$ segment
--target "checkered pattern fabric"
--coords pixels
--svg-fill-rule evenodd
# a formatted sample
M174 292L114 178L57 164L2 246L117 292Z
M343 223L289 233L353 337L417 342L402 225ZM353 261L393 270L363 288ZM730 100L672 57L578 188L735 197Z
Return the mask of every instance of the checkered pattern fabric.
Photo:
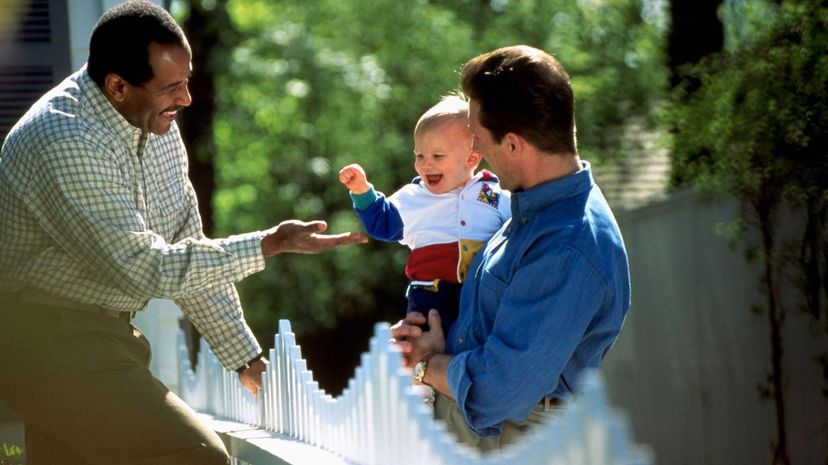
M46 291L64 298L121 311L141 310L150 298L171 298L185 311L227 369L241 367L261 350L244 319L238 295L233 283L265 267L260 245L261 231L222 239L208 239L203 234L195 194L189 178L186 152L176 124L164 135L144 134L117 112L83 68L41 98L13 128L0 151L0 291L30 290Z

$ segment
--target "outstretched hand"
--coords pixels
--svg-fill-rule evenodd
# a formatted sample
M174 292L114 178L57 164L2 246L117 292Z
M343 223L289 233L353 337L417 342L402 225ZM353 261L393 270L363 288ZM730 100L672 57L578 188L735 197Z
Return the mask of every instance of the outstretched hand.
M266 231L261 243L263 255L267 257L282 253L317 254L341 246L367 242L368 238L363 234L351 232L330 235L321 233L327 229L327 223L320 221L305 222L297 220L287 220Z

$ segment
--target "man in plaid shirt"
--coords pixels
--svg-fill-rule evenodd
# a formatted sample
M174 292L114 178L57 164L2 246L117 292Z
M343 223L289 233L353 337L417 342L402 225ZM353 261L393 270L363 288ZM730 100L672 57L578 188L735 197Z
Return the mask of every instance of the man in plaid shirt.
M198 420L193 411L152 376L147 367L150 353L146 339L129 324L132 316L152 298L172 298L191 319L227 370L237 370L242 383L255 394L267 362L246 321L233 283L265 268L264 258L284 252L314 253L367 240L358 234L323 235L325 222L286 221L270 229L215 240L204 237L193 188L188 177L187 156L175 119L178 112L191 104L187 81L191 72L191 49L181 29L166 11L150 2L128 2L112 8L101 17L92 33L88 63L44 96L20 120L3 143L0 170L0 397L25 417L29 464L106 464L209 464L228 463L227 453L219 438Z

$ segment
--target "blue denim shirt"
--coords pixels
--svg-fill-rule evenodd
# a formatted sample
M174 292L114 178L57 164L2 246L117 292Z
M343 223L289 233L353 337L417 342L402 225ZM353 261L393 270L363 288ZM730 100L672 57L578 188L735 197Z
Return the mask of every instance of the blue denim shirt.
M619 335L630 301L630 286L627 256L617 223L600 190L593 180L588 162L583 162L584 169L571 175L513 194L511 199L512 217L488 243L472 264L461 295L459 318L447 338L447 353L455 355L447 370L448 383L469 426L480 436L500 435L503 420L523 420L544 396L567 398L575 392L577 380L583 369L596 367Z

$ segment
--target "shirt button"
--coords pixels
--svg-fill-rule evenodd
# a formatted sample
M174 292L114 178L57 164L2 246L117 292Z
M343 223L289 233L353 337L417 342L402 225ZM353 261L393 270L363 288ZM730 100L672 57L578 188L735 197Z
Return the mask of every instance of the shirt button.
M465 226L466 224L465 220L461 220L460 222L461 226Z
M460 337L458 340L458 344L461 345L464 343L464 338Z
M523 224L526 224L528 221L528 217L524 216L523 215L522 219L521 219Z

